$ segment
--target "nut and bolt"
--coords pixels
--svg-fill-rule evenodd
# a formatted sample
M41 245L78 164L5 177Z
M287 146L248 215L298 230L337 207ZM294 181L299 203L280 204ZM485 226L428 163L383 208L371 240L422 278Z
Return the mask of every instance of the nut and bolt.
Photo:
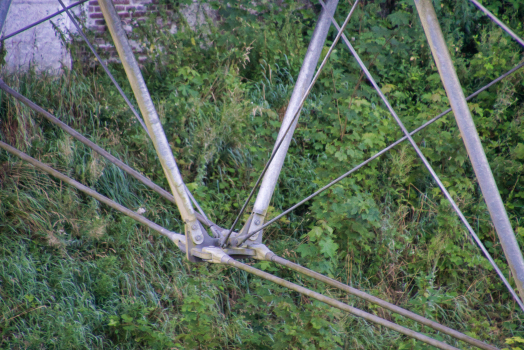
M260 220L256 219L258 220L255 220L254 224L258 226L259 224L260 226Z
M197 230L198 228L199 227L195 224L194 224L190 227L194 230Z

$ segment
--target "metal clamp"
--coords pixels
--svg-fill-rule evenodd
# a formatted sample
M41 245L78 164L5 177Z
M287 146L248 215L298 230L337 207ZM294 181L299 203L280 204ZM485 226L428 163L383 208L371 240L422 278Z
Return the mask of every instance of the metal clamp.
M247 247L255 252L255 255L252 257L258 260L264 260L271 261L272 256L276 256L275 255L266 245L259 243L255 244L251 244Z
M254 212L252 215L252 219L248 229L247 233L249 233L259 228L264 223L265 219L265 214L261 214ZM257 241L260 235L261 236L263 231L259 231L249 238L249 240L253 241Z
M186 224L186 232L188 233L192 240L195 245L198 245L204 242L204 235L202 231L202 227L199 222L196 220L194 221Z
M210 255L210 259L206 259L206 261L217 264L226 263L233 258L230 257L230 256L225 253L222 249L215 247L204 247L206 248L202 248L202 253Z

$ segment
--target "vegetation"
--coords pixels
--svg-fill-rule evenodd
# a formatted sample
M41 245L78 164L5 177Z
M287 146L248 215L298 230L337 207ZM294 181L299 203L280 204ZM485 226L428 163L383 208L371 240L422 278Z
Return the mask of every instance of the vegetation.
M146 348L213 349L427 349L425 345L239 271L220 265L190 264L171 242L3 151L0 160L0 347L16 349ZM403 143L264 231L265 243L277 254L497 346L516 349L524 336L523 315L467 233L409 145ZM320 8L313 2L237 2L209 3L221 15L216 25L211 20L192 31L180 16L176 34L159 25L161 16L178 16L178 1L143 23L134 23L136 39L149 58L143 66L144 75L185 180L208 215L223 227L230 227L270 153ZM330 59L303 110L271 207L271 218L402 136L401 132L346 49L340 44ZM449 107L412 1L362 1L345 31L410 131ZM59 78L29 73L2 76L7 83L163 186L168 188L152 145L102 70L79 62ZM176 208L78 142L2 92L0 96L0 138L133 210L145 208L145 216L169 229L184 232ZM524 247L524 188L523 72L518 72L471 101L470 107L520 245ZM522 49L465 0L434 1L466 96L522 61ZM451 113L414 137L501 268L509 276L506 262ZM468 346L312 280L263 261L255 266L464 349ZM492 2L490 9L523 37L524 8L518 0ZM129 96L133 96L120 66L110 66ZM350 4L343 1L336 14L339 21L347 15ZM335 34L330 32L326 50Z

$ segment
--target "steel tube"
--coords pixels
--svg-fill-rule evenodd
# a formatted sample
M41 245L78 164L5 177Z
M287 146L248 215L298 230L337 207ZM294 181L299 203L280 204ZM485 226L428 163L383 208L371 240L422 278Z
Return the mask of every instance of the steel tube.
M521 38L508 27L501 21L492 13L488 10L476 0L469 0L490 18L490 19L498 25L508 34L522 46L524 47L524 40Z
M443 84L471 162L497 233L520 295L524 300L524 260L507 214L477 131L460 83L458 78L434 9L430 0L415 0L416 7Z
M10 87L0 78L0 89L6 92L39 114L40 114L50 122L56 125L80 142L89 147L125 172L145 185L172 203L176 204L174 196L140 173L112 155L104 149L88 139L78 132L61 121L50 113ZM203 216L195 212L197 219L208 226L216 226L216 225Z
M222 262L275 283L322 302L339 309L350 313L356 316L361 317L366 320L383 326L423 342L434 346L440 349L450 349L457 350L457 348L431 338L423 334L414 331L399 325L363 311L326 296L277 277L248 265L241 263L229 257L228 259L222 259Z
M332 0L326 3L326 8L322 10L309 45L301 68L284 116L282 123L276 142L277 143L283 138L285 138L278 149L274 148L275 155L263 179L252 211L263 216L265 215L281 171L299 117L295 118L295 115L299 114L302 107L302 100L313 78L328 33L331 25L330 20L334 14L338 4L338 0Z
M1 141L0 142L0 147L10 153L15 155L42 170L88 195L143 224L148 227L174 241L185 241L185 236L170 231L125 207L102 195L88 187L70 178L24 153L13 147Z
M57 0L61 5L69 18L81 36L97 59L99 63L102 67L121 95L124 99L126 103L141 125L146 132L149 133L148 129L127 97L116 80L111 73L106 65L98 54L93 46L90 42L73 16L65 5L62 0Z
M294 115L292 123L290 123L284 133L285 136L291 129L298 118L300 109L303 105L306 99L312 88L319 76L329 57L333 51L340 38L340 32L336 37L323 60L316 73L303 96L301 97L300 107L296 114ZM261 180L263 178L277 153L276 151L273 151L270 157L253 188L241 211L240 212L226 237L226 242L229 237L231 232L234 228L236 223L246 207L249 201ZM347 25L355 9L358 4L359 0L355 0L355 1L347 17L343 24L343 28ZM287 139L283 136L276 144L275 149L279 150L281 144ZM254 211L252 212L256 214L263 218L266 213L257 213ZM257 232L261 231L257 228Z
M164 171L179 210L184 221L188 224L196 222L195 213L186 190L186 188L166 137L159 118L136 60L133 52L121 23L121 20L112 4L111 0L99 0L98 2L122 63L143 116Z
M443 333L468 343L482 349L489 350L499 350L497 348L452 329L407 310L390 303L330 278L294 263L276 255L271 255L270 260L278 264L289 268L290 269L308 276L342 290L350 294L358 297L396 313L406 317Z

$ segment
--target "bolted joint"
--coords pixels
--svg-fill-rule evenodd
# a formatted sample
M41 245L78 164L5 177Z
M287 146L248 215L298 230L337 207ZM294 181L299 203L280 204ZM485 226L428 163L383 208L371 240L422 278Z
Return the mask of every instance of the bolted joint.
M204 235L203 228L200 223L196 220L195 221L187 223L186 224L186 236L189 236L194 244L197 245L203 243L204 239Z
M252 219L248 227L248 232L251 232L257 229L264 223L265 215L266 214L260 214L256 212L253 212L252 217ZM255 234L248 239L255 242L262 233L262 231L260 231Z
M256 244L252 244L248 245L248 248L254 250L256 255L252 257L258 260L266 260L271 261L272 256L276 255L265 245L260 243Z
M203 253L206 253L211 255L211 259L206 261L213 263L219 264L223 263L224 264L230 260L233 259L222 250L222 249L214 247L205 247L201 249Z

